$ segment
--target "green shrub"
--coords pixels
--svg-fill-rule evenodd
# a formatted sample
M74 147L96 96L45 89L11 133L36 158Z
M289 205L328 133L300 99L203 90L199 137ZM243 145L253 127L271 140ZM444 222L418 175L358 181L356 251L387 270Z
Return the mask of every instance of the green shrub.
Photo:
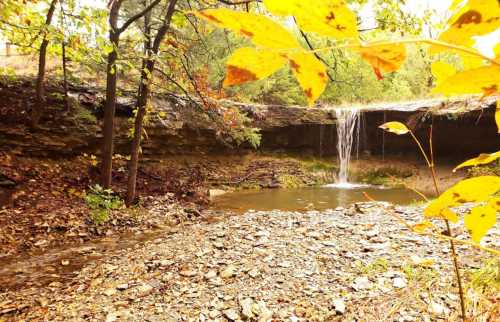
M90 188L90 192L86 195L85 200L87 205L91 211L91 218L95 224L99 225L105 222L109 219L109 215L111 210L118 209L123 206L123 200L119 197L115 195L111 189L103 189L100 185L96 185Z
M74 116L76 120L85 122L86 123L94 124L98 122L95 116L87 109L77 104L76 103L75 109Z
M304 184L301 179L295 176L288 174L284 174L279 176L279 181L282 187L285 188L297 188L303 186Z
M479 166L472 167L467 170L467 177L472 178L472 177L487 176L500 176L500 161L497 160L497 161L487 165Z

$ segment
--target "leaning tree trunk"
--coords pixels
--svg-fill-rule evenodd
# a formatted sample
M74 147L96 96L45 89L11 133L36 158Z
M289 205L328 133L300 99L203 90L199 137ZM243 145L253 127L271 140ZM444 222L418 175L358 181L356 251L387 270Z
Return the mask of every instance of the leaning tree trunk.
M43 110L45 98L45 89L44 84L46 68L46 60L47 50L49 43L46 33L46 31L43 31L44 35L39 49L39 54L38 71L36 83L36 102L31 114L31 125L34 129L38 126ZM53 0L51 3L46 17L46 21L44 27L46 28L51 25L52 19L56 8L57 0Z
M150 81L149 81L145 71L143 69L143 74L141 77L141 82L138 99L137 110L134 125L134 134L131 149L131 156L129 166L129 171L127 191L126 204L131 205L135 198L138 166L143 126L144 117L145 117L150 94ZM154 68L154 63L152 60L148 60L145 65L144 69L151 73Z
M129 205L133 203L136 193L136 186L138 166L141 141L143 129L143 121L147 111L151 90L151 83L154 71L155 61L159 52L161 43L170 27L171 19L174 13L177 0L170 0L168 9L162 25L159 29L155 37L151 50L149 50L150 45L149 40L145 42L146 56L143 66L137 105L137 113L134 125L134 135L131 150L131 158L129 164L129 171L127 193L126 204ZM149 37L149 25L146 20L146 32Z

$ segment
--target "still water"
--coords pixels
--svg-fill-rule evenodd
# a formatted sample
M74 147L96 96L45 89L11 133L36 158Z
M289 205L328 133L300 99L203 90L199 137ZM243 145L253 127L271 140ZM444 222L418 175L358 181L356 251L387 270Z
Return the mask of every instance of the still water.
M344 207L356 202L367 201L364 192L377 201L385 201L397 204L404 205L419 200L419 196L414 192L410 190L397 188L382 188L370 186L358 186L338 187L334 185L333 186L315 187L309 187L293 189L279 189L252 191L245 191L230 193L214 198L213 202L213 206L218 209L230 210L238 212L243 212L250 209L257 210L305 210L310 209L323 210L340 206Z

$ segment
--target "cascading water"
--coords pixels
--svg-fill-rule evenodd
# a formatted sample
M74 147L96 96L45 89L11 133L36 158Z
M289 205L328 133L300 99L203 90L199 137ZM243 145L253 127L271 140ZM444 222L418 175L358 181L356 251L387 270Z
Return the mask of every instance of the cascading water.
M359 115L359 109L354 109L343 108L341 109L335 109L337 121L337 148L340 167L338 178L337 186L348 185L348 173L354 139L354 131L358 125ZM359 143L359 137L358 139L358 145Z

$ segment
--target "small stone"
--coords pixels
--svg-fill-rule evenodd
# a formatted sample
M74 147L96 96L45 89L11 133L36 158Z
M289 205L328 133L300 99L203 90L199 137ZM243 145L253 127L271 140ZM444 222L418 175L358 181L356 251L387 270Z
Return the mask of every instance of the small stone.
M393 287L398 288L405 288L407 286L407 282L406 279L399 277L395 277L393 281Z
M216 319L221 314L220 311L216 310L211 310L210 312L209 310L208 316L212 319Z
M175 262L171 260L160 260L159 265L163 267L171 266L171 265L175 264Z
M204 275L205 279L209 280L214 278L217 277L217 272L213 270L211 270Z
M111 288L107 289L102 293L107 296L111 296L115 294L116 294L117 291L115 290L117 289Z
M224 249L224 244L220 242L216 242L212 244L214 245L213 246L218 249Z
M37 301L41 307L46 307L48 305L48 301L47 299L42 297L43 298L38 298Z
M306 236L309 237L316 239L320 239L322 236L322 234L316 231L313 231L308 233L307 232Z
M357 291L366 289L370 288L371 283L370 282L367 277L363 277L357 277L352 285L353 289L354 289Z
M253 300L249 298L246 298L242 300L241 299L240 303L242 314L244 319L252 319L254 316L253 308L254 302Z
M445 311L445 310L444 306L440 304L435 302L431 302L429 306L429 312L436 315L442 315Z
M142 284L137 288L139 295L144 296L152 292L154 287L148 284Z
M220 276L223 278L228 278L233 277L236 273L236 267L234 265L230 265L225 268L225 269L220 272Z
M179 272L180 275L186 277L193 277L197 275L198 273L195 271L194 270L184 269Z
M62 260L61 263L62 266L68 266L70 263L70 261L68 260Z
M256 305L256 311L259 318L258 321L261 322L266 322L270 321L273 315L273 312L267 308L266 304L262 301L259 301ZM254 307L255 309L255 304Z
M240 319L240 315L238 313L235 309L226 309L228 310L224 310L223 313L225 317L232 321L235 321Z
M211 197L211 198L219 196L227 193L227 191L219 189L209 189L209 197Z
M334 308L336 313L341 315L345 313L346 307L344 301L341 299L335 299L332 304L333 304L333 308Z
M117 314L113 312L111 312L107 314L105 322L112 322L116 321L118 317L117 318Z
M259 276L260 274L259 270L254 268L255 269L251 269L248 273L250 277L255 278Z
M129 288L129 284L127 283L121 283L123 284L118 284L116 287L117 290L121 290L121 291L125 290Z
M291 267L291 263L286 261L279 263L278 266L283 268L287 268Z

